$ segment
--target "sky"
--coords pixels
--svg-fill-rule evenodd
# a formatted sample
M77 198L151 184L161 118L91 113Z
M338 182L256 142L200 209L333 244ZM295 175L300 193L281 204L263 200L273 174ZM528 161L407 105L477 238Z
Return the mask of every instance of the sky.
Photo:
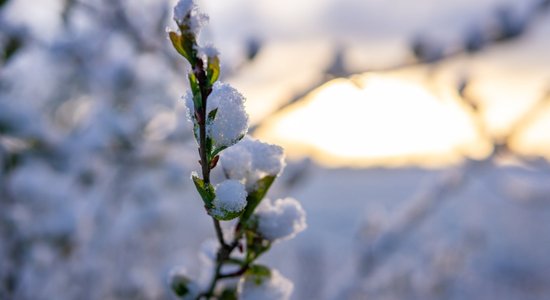
M232 41L252 36L265 42L257 59L229 80L244 91L253 122L264 124L257 132L258 136L283 145L292 157L312 156L323 164L333 166L403 165L410 164L436 166L456 163L465 157L482 158L490 153L491 141L480 135L469 110L456 95L459 84L466 77L469 83L466 95L479 105L481 117L490 137L500 139L544 96L550 84L550 59L546 54L550 49L550 43L546 37L550 31L550 21L544 13L527 18L534 1L366 1L340 1L260 2L242 0L219 3L204 1L212 16L211 28L213 40L219 40L222 53L232 53ZM418 36L433 41L447 52L456 51L472 31L486 33L498 31L498 11L508 11L511 22L530 22L524 34L516 40L489 46L477 53L453 56L436 65L404 68L389 72L384 69L411 63L410 43ZM527 155L550 157L550 106L541 105L511 142L515 150ZM339 50L342 55L342 63L349 75L355 75L351 81L338 79L329 83L320 76L330 65ZM316 86L315 91L284 111L272 116L278 105ZM246 16L255 26L239 21Z

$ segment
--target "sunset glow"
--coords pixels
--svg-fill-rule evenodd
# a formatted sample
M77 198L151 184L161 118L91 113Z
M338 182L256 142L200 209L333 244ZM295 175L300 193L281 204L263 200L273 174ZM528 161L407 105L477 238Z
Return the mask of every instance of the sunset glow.
M415 163L425 165L435 165L454 162L464 155L475 156L483 155L488 149L486 144L480 143L468 114L457 102L450 99L439 99L429 90L414 82L382 75L367 75L366 79L362 78L354 81L343 79L331 81L311 94L308 98L271 119L258 132L258 136L283 145L291 155L302 155L309 153L326 165L349 165L359 163L363 165Z

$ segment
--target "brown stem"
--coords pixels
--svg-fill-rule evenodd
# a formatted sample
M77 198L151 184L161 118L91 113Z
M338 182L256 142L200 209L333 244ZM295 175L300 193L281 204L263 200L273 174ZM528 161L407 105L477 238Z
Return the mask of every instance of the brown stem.
M224 238L222 228L221 230L221 225L219 221L213 217L212 218L216 232L216 235L220 244L222 248L227 248L229 247L226 243Z
M220 279L236 277L238 277L242 275L248 270L249 266L249 264L247 264L243 266L238 270L234 272L225 274L221 274L218 276L219 278Z
M206 121L207 101L209 94L209 90L207 89L206 76L204 69L202 60L198 58L196 60L197 62L193 69L194 74L198 81L200 87L201 97L201 107L195 112L200 116L197 120L199 127L199 146L200 162L202 170L203 180L205 184L210 184L210 164L208 160L206 145Z

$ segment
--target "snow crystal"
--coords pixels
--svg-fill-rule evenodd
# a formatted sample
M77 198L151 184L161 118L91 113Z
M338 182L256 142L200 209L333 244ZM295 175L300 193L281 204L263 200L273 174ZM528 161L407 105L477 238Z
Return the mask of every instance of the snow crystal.
M215 147L228 147L236 143L240 137L246 134L248 129L248 115L245 110L244 105L245 98L235 89L227 84L215 83L212 92L208 98L207 105L207 111L209 112L217 108L218 110L215 118L207 127L208 134L213 140Z
M273 202L268 199L265 199L258 208L255 214L258 219L258 230L261 235L268 240L272 241L292 238L297 234L304 230L307 226L305 212L299 202L292 198L286 198L284 199L279 199Z
M252 155L245 149L241 146L241 142L223 151L221 155L221 160L224 172L225 172L227 177L233 179L245 181L251 171L252 167Z
M275 176L280 174L285 165L284 158L284 153L283 148L279 146L261 142L252 139L248 139L242 142L249 150L252 155L252 168L264 173Z
M193 96L190 90L184 96L183 94L182 98L185 103L186 110L187 114L187 117L189 121L193 122L194 118L194 113L195 109L194 107Z
M233 212L237 212L242 211L245 207L247 202L246 201L247 193L243 184L236 180L226 180L216 186L216 197L213 202L215 207L226 211Z
M241 278L238 285L239 300L283 300L290 299L294 286L291 281L283 276L276 270L271 270L271 274L269 278L258 278L254 275L248 275Z
M278 146L265 143L251 138L247 136L234 146L224 151L221 155L221 163L227 178L239 180L245 183L248 190L254 187L257 181L266 175L277 176L285 166L283 149Z
M173 17L176 22L180 24L184 22L186 15L191 14L193 9L195 8L195 4L193 0L179 0L177 4L175 6L173 12Z
M188 26L193 33L198 34L200 29L209 19L207 15L199 12L197 6L193 0L181 0L174 6L173 17L174 21L180 25L184 24Z
M214 84L212 91L207 100L207 114L216 109L218 109L214 120L207 123L207 134L213 141L215 148L228 147L235 144L239 139L247 133L248 129L248 115L245 110L244 104L245 98L235 89L229 85L218 82ZM192 93L190 91L181 97L185 102L187 110L187 118L195 123L194 112L195 111Z
M200 53L205 56L208 57L214 57L219 56L219 52L218 49L211 44L207 44L207 45L201 47L200 49Z

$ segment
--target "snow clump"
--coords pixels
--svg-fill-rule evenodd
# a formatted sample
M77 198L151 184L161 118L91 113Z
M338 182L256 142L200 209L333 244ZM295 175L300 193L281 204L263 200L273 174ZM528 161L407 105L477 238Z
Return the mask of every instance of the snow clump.
M291 239L297 234L306 229L306 215L304 210L298 201L292 198L287 198L283 199L279 199L273 202L268 199L262 201L255 214L258 221L258 232L266 239L273 242L278 240Z
M228 84L216 83L213 87L212 91L207 100L207 115L217 108L215 118L207 123L207 136L211 138L216 149L229 147L237 143L248 132L248 123L249 117L245 110L244 104L245 98L234 88ZM182 97L187 108L187 117L194 122L196 122L194 115L195 107L194 109L193 95L189 92ZM198 138L198 131L196 135Z
M202 26L207 23L209 18L206 14L199 12L198 8L194 1L195 0L180 0L174 7L173 14L173 18L175 22L179 25L186 25L194 34L198 34Z
M290 299L294 286L291 281L283 276L276 270L272 269L269 277L260 277L257 275L248 275L241 277L238 286L239 299L244 300L286 300Z
M276 176L281 173L285 165L283 148L279 146L261 142L250 137L246 137L238 143L232 147L224 151L221 155L221 163L224 171L228 178L239 180L244 183L249 191L253 189L258 180L266 176Z
M222 214L225 212L229 212L233 213L242 211L245 207L247 202L246 201L247 193L243 184L236 180L227 180L222 182L216 186L216 198L212 201L216 211L215 214Z
M207 124L207 135L211 137L216 148L223 147L228 147L233 145L239 141L248 131L248 115L245 110L244 104L245 98L234 88L228 84L216 83L213 87L212 91L207 100L207 114L216 109L218 109L214 120L209 124Z
M219 51L215 46L211 44L207 44L207 45L200 47L199 52L201 56L210 57L208 58L216 57L220 55Z

